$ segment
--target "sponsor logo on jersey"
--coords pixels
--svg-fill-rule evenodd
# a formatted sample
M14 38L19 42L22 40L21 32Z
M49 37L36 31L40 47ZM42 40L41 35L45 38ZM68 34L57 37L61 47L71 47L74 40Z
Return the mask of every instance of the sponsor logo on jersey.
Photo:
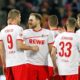
M43 37L49 36L47 35L42 34L42 38Z
M29 43L32 44L36 44L43 45L45 41L46 40L41 40L33 39L29 39Z

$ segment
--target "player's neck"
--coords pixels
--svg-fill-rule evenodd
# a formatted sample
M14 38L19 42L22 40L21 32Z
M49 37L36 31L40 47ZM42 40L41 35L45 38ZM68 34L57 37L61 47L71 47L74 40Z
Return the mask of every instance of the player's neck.
M37 32L42 30L42 29L40 25L39 25L37 26L33 29L36 33Z
M50 27L50 30L57 30L58 29L57 26L53 26L55 27Z
M73 34L75 30L70 28L67 28L67 32L73 32Z
M15 22L10 22L12 23L8 23L8 25L19 25Z

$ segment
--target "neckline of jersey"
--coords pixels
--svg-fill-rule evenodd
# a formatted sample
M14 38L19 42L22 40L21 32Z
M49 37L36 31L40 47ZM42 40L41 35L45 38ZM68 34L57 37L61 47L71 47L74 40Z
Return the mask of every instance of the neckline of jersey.
M37 30L31 29L35 32L39 32L42 31L42 27L41 29Z

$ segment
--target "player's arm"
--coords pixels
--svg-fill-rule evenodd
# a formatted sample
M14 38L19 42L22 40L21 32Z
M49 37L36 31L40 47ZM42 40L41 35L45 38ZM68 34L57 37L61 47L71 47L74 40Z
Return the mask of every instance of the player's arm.
M49 52L51 53L53 45L53 42L48 44Z
M52 63L53 61L54 67L57 67L56 62L56 55L57 49L54 47L53 46L51 53Z
M54 33L53 35L50 31L49 33L48 40L48 44L49 52L51 53L54 42L54 36L55 38Z
M57 64L56 63L56 58L57 60L56 55L57 49L54 47L53 46L51 53L51 58L54 65L54 75L58 74Z
M5 60L4 49L3 41L0 41L0 54L2 62L3 72L4 74L4 68L6 67Z
M36 52L40 49L39 48L38 46L30 46L23 43L23 40L17 40L17 46L18 50L31 50L35 52Z

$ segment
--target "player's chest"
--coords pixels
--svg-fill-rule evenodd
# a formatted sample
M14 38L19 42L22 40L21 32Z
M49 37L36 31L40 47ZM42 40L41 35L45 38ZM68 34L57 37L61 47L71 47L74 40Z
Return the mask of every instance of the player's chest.
M24 38L27 43L32 44L44 45L45 44L48 42L48 34L42 34L44 33L36 34L38 33L34 34L29 34L24 37L26 38Z

